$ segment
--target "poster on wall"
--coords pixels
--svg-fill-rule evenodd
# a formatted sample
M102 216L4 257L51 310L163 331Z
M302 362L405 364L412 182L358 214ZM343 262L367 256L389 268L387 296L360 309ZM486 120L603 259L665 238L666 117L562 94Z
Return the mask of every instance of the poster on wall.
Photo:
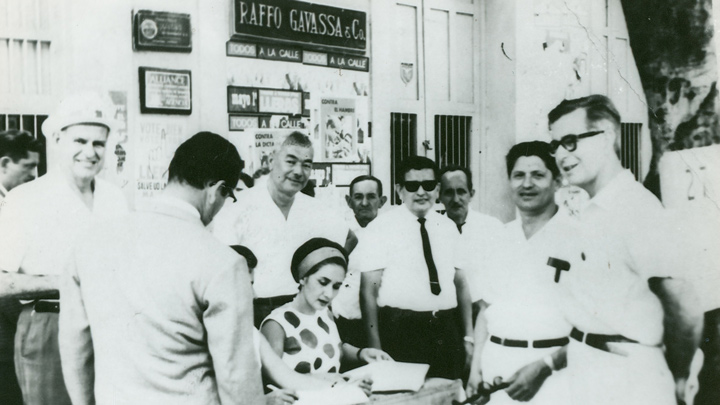
M322 149L324 161L353 161L357 154L356 118L355 99L328 98L321 99L321 118L320 125L322 133Z
M114 122L113 130L106 146L106 150L104 166L100 174L104 179L114 184L126 192L126 197L132 199L132 186L130 182L132 175L131 171L128 167L128 157L129 143L127 117L127 92L123 91L109 91L108 94L112 104L112 115Z
M167 182L167 169L174 153L178 146L186 139L186 129L184 124L163 122L150 122L144 122L139 125L139 133L135 141L136 182L135 193L135 199L136 207L145 203L164 189Z
M250 175L254 175L269 172L269 163L270 157L277 146L283 142L288 135L297 129L276 129L250 128L240 132L230 132L228 138L236 147L245 163L245 172Z

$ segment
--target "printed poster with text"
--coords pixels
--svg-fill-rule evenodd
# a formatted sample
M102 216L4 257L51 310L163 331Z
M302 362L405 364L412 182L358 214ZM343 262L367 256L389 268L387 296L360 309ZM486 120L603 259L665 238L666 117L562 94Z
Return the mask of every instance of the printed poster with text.
M323 133L322 139L323 145L323 161L354 161L357 155L356 116L355 99L322 98L321 103L321 126Z
M149 199L157 195L164 189L167 182L167 169L176 149L186 138L186 129L184 124L165 122L144 122L139 125L140 130L136 140L136 180L135 201L136 207L140 207L147 203Z
M277 146L283 142L288 135L298 129L270 129L254 128L252 129L247 129L241 132L230 132L228 139L235 145L245 163L245 167L244 172L252 176L259 170L269 171L269 160L271 155ZM299 130L304 133L308 131Z

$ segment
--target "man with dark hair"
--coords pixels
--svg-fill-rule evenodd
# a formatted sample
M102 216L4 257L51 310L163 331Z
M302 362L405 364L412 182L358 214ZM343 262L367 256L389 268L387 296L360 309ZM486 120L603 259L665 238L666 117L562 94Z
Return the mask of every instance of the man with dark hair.
M354 234L349 230L341 216L330 209L320 201L299 192L305 187L311 174L314 150L311 141L305 134L296 131L287 136L270 158L270 171L266 185L257 185L250 190L243 192L238 202L222 211L212 225L214 235L228 245L245 245L257 255L259 263L255 273L255 298L253 307L255 312L255 325L259 326L265 317L274 309L292 300L298 290L298 285L290 275L290 261L294 250L311 237L324 237L341 244L350 243L354 245L356 241Z
M402 163L394 190L402 197L403 206L394 208L371 223L358 247L358 269L362 270L360 300L369 346L387 351L395 360L430 364L429 377L462 378L464 369L469 363L472 352L472 329L470 296L464 272L455 265L454 253L459 235L453 222L433 211L438 191L438 167L428 158L416 156L408 158Z
M353 252L350 256L350 260L348 264L348 271L342 287L332 303L332 308L341 338L344 342L349 343L357 347L364 347L368 345L365 336L365 327L363 323L359 300L360 282L360 274L355 263L357 254ZM382 182L377 178L370 175L361 175L351 181L348 194L345 198L349 208L353 211L354 215L349 225L350 229L354 232L359 242L364 236L366 228L378 215L378 210L387 202L387 197L383 195Z
M96 177L103 166L106 142L113 126L110 100L96 93L85 93L67 96L43 124L43 131L50 140L59 164L42 177L14 188L7 196L0 213L0 296L23 299L23 308L19 317L15 339L15 365L25 404L70 404L62 375L57 333L60 308L57 298L64 266L76 241L93 217L110 217L126 212L127 208L123 194L118 188Z
M36 169L43 146L27 131L16 130L0 131L0 209L2 209L2 203L7 193L15 187L35 179ZM22 405L22 394L15 375L14 359L14 338L18 319L21 309L21 305L17 299L3 298L0 301L0 377L0 403L11 405L15 404Z
M664 374L654 366L662 352L657 347L665 343L665 356L675 381L677 400L684 400L690 362L698 344L702 318L694 291L687 278L685 266L677 260L679 256L671 244L670 222L658 200L638 182L630 171L624 169L619 158L620 126L620 115L610 99L599 94L583 98L563 101L548 114L550 133L552 137L551 150L564 177L572 185L578 186L588 193L590 201L579 214L580 223L596 233L594 244L607 252L613 266L626 268L647 282L662 304L664 310L665 332L664 338L642 340L626 334L623 329L605 330L583 330L573 331L581 340L571 339L569 362L572 367L580 366L582 371L573 375L584 376L586 385L575 384L583 394L583 398L601 403L612 402L610 398L622 398L630 404L632 395L648 402L650 395L656 395L658 403L665 400ZM636 342L622 345L625 356L619 356L589 346L580 336L588 335L599 341L616 341L614 335L620 335L624 339ZM632 393L617 389L628 379L633 380ZM593 364L574 361L579 358L594 359ZM605 378L605 384L599 384L598 374ZM622 317L627 312L621 310L617 317ZM654 320L657 316L651 316L646 321Z
M168 185L146 210L131 213L113 220L96 223L82 238L72 255L61 291L60 342L63 373L73 404L115 403L252 404L263 402L259 369L254 352L252 318L252 294L246 259L215 239L205 228L224 204L238 181L242 161L235 147L220 135L201 131L179 146L170 164Z
M472 181L472 174L468 168L450 165L440 170L440 201L445 207L447 216L456 224L458 230L461 234L456 252L462 264L468 283L471 287L471 298L473 302L473 319L475 319L479 310L479 297L474 296L472 286L477 284L473 278L482 270L480 268L487 263L488 257L496 248L496 239L498 234L502 229L502 223L493 217L471 210L469 204L475 193Z
M553 371L563 368L566 361L565 350L560 348L567 344L570 327L555 301L555 287L547 267L548 256L560 256L554 252L562 246L563 258L579 256L580 252L572 241L562 241L568 231L568 213L560 210L554 199L561 182L560 174L546 142L535 141L520 143L512 147L506 157L511 195L520 217L507 224L497 237L503 249L496 249L474 280L471 288L481 299L481 312L477 319L475 330L476 346L467 391L469 397L491 387L499 377L508 388L492 395L492 403L516 403L513 401L529 401L540 404L570 404L569 389L563 371L552 377Z
M35 171L39 163L40 154L42 150L42 144L38 141L27 131L16 130L0 131L0 201L4 198L7 193L13 188L19 185L32 180L35 178Z

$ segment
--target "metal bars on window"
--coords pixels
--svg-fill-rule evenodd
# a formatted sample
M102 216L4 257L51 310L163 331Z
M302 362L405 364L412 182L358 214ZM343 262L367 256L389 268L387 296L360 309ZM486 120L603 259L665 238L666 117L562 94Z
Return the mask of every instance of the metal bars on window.
M392 112L391 115L391 126L390 130L391 138L391 179L393 185L397 183L396 178L399 169L399 165L405 158L416 155L417 145L417 114L399 113ZM391 204L397 204L400 200L394 191L391 194Z
M450 165L458 165L464 167L469 167L470 161L470 146L471 116L465 116L436 115L434 119L436 154L435 159L439 167L444 167Z
M621 133L620 156L623 167L630 170L635 176L636 180L641 181L641 168L640 143L642 123L621 123Z

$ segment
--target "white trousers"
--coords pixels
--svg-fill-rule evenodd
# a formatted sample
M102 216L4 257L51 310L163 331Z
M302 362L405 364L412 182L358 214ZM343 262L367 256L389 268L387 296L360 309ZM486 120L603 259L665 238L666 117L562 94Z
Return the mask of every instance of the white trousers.
M611 353L591 347L570 338L568 353L568 377L572 392L572 403L576 404L591 405L595 404L632 405L646 404L651 405L676 405L673 379L660 348L631 343L609 343L627 355Z
M484 382L492 383L497 376L501 377L506 381L516 372L523 367L557 351L560 347L555 347L539 349L531 348L518 348L502 346L488 340L484 345L481 361ZM560 370L551 374L544 382L540 389L532 400L526 403L530 404L551 405L561 405L570 404L571 395L565 370ZM503 389L492 394L489 404L493 405L510 404L517 405L521 403L511 399Z

